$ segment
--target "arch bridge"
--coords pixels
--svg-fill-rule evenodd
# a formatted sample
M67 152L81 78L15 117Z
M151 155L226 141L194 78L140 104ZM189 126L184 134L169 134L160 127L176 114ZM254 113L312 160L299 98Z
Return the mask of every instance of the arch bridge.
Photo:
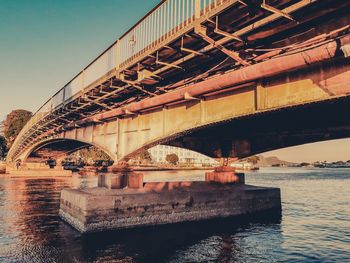
M34 162L50 157L60 158L78 149L93 145L105 151L117 162L128 159L142 150L158 144L166 144L190 149L216 158L233 157L244 157L270 150L317 141L350 137L350 118L346 115L350 108L350 25L350 2L337 0L242 0L164 0L71 80L40 108L19 134L8 155L8 162L22 161Z

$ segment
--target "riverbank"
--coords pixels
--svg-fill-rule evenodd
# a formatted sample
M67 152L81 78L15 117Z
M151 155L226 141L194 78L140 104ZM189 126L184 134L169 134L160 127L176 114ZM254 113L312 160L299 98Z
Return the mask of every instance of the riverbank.
M18 169L20 170L14 169L7 169L6 174L2 174L3 177L15 178L22 177L39 177L43 178L56 177L71 177L72 175L72 171L68 170L58 169Z

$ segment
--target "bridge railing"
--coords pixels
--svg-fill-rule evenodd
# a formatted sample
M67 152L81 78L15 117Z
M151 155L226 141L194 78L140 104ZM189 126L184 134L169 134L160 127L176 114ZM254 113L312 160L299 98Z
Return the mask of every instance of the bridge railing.
M126 63L131 61L138 55L140 55L150 49L155 47L163 41L172 36L176 31L194 24L195 18L206 14L216 7L231 0L164 0L152 10L134 26L121 37L77 75L61 89L40 108L22 130L18 137L18 139L29 131L31 127L50 113L75 97L94 82L113 70L122 68ZM9 155L11 154L12 148L16 148L21 142L17 139L10 151Z
M173 30L191 23L194 21L195 9L197 0L169 0L164 2L155 9L147 16L121 37L120 42L121 54L120 61L121 65L137 54L146 50L152 45L156 45L164 39L171 35Z

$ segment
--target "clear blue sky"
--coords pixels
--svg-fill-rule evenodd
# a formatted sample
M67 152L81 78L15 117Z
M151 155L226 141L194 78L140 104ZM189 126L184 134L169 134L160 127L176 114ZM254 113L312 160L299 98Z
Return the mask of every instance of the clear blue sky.
M158 0L35 0L0 0L0 121L4 118L7 113L13 109L22 108L35 111L52 95L62 87L76 74L159 2Z
M98 55L159 2L159 0L21 0L0 0L0 120L4 119L11 110L21 108L29 110L34 112L52 95ZM267 154L268 155L276 155L283 159L294 161L301 161L350 159L350 140L343 140L334 142L322 143L285 149Z

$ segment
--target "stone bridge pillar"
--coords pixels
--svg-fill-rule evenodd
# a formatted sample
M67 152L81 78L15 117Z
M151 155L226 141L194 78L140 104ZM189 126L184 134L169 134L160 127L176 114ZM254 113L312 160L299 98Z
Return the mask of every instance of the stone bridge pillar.
M118 164L120 165L113 166L109 168L109 173L105 174L99 174L98 181L98 187L105 187L109 189L122 189L124 188L139 189L143 188L144 183L143 180L143 173L138 173L134 171L126 164Z
M216 167L213 172L208 172L205 174L205 178L206 182L213 182L217 183L226 184L231 183L229 184L235 183L244 184L245 182L245 177L244 173L236 173L235 169L234 167L226 166L219 166L221 167Z
M237 158L224 157L220 158L220 166L215 168L213 172L207 172L205 175L205 180L208 182L212 182L224 184L231 183L240 183L244 184L245 180L244 173L236 173L236 169L235 168L230 166L231 163L239 159ZM225 156L229 156L229 152L227 151L225 155Z

